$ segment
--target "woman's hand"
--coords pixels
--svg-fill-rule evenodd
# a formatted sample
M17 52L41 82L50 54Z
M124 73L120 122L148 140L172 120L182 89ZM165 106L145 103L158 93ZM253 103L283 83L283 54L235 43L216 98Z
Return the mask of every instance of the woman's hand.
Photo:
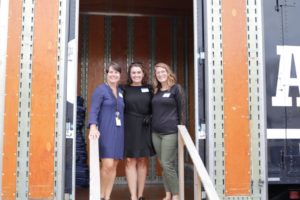
M96 125L94 124L93 123L90 127L89 136L90 141L92 139L98 139L100 137L100 133Z

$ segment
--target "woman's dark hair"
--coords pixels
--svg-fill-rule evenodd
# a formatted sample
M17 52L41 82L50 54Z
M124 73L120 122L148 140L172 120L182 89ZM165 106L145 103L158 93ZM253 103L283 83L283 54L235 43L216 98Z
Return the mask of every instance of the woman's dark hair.
M145 69L144 65L140 62L134 62L130 64L128 68L127 83L129 85L133 82L130 75L132 68L133 67L139 67L142 71L144 75L143 79L142 80L142 85L147 85L149 80L147 71Z
M106 74L107 73L109 72L109 68L112 67L112 68L120 73L121 73L122 69L121 69L120 65L114 62L109 63L106 67L105 70Z

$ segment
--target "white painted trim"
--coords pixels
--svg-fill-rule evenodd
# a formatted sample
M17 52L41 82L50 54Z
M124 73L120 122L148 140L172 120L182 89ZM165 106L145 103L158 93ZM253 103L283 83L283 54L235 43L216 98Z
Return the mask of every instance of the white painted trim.
M9 0L0 0L0 52L0 158L0 174L2 175L3 165L2 152L3 154L3 146L4 126L4 122L5 94L6 64L7 45L8 27L9 2ZM2 188L2 176L0 178L0 191ZM0 195L0 200L2 199L1 194Z
M267 129L267 139L300 139L300 129Z

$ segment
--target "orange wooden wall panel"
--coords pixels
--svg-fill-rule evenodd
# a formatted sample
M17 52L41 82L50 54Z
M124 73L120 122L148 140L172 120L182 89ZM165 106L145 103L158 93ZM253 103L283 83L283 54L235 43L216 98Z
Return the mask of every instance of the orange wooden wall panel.
M16 190L16 158L17 144L18 122L18 110L19 76L20 57L21 39L20 34L21 36L22 19L22 1L9 1L9 12L7 53L6 70L5 98L4 119L3 151L2 162L3 162L2 181L2 188L0 188L2 197L0 198L7 200L13 200L17 197L15 196Z
M54 188L54 151L55 129L56 97L57 52L58 32L58 0L55 0L50 3L46 1L36 1L35 5L34 14L35 18L34 23L34 39L32 63L32 75L31 110L30 133L30 137L29 178L29 198L53 198Z
M246 0L233 0L231 1L223 1L222 6L222 20L223 24L222 28L224 64L224 128L225 133L224 137L225 149L225 194L229 196L246 195L250 195L250 172L250 158L249 154L250 148L249 123L248 118L249 114L248 107L248 76L247 55L246 10Z

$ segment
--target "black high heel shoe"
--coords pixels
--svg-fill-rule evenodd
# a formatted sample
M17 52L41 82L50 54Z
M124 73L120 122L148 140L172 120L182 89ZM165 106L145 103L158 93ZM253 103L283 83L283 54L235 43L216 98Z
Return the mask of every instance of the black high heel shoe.
M143 197L139 197L139 199L137 200L145 200L145 198Z

